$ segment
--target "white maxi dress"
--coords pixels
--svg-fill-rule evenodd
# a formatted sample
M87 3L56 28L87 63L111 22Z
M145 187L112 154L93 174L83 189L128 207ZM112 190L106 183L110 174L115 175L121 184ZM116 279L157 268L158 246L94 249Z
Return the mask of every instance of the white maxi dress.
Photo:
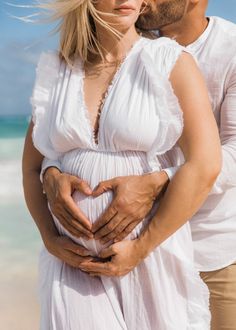
M168 78L175 63L184 49L175 42L167 38L151 40L142 37L133 47L117 72L109 89L100 118L98 144L96 144L84 100L83 89L83 81L84 75L82 62L78 60L72 69L60 60L57 53L43 53L38 64L36 81L32 98L34 127L33 140L35 147L46 157L52 160L59 160L63 171L84 178L93 189L100 181L119 176L138 175L154 170L161 170L157 157L173 147L182 133L183 123L181 110ZM69 266L49 253L43 247L39 260L39 287L41 310L40 330L209 330L210 316L208 306L208 291L194 267L192 241L188 222L156 249L137 267L127 275L122 277L91 277L78 269ZM108 191L97 198L86 197L77 191L73 196L75 201L93 223L102 214L112 200L112 192ZM95 255L104 247L98 241L77 239L68 233L54 217L59 232L70 237L76 242L93 251ZM126 239L136 238L150 219L144 219Z

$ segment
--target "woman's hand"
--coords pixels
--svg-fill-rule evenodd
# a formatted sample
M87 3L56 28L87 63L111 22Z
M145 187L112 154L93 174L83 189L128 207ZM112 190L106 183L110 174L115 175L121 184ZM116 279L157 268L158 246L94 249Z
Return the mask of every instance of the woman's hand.
M89 220L83 213L75 203L72 197L73 192L77 190L87 196L91 195L92 191L87 182L75 176L64 173L61 173L57 168L49 167L45 172L43 180L43 185L52 213L54 214L61 224L68 232L77 237L82 237L86 239L93 238L93 235L91 231L92 226Z
M92 276L123 276L127 274L131 271L145 258L147 254L144 248L140 243L138 239L133 240L127 240L116 243L105 249L99 254L99 258L104 259L104 261L91 261L81 262L80 269L88 273ZM105 259L109 259L108 261Z

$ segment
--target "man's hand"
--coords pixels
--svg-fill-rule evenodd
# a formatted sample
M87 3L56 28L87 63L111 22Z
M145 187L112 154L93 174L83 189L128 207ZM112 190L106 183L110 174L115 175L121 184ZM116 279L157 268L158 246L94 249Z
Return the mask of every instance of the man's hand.
M108 190L114 190L114 199L104 214L93 224L92 229L95 239L99 239L104 244L112 240L116 242L125 238L145 217L150 211L153 205L154 200L157 198L166 186L168 182L168 175L163 171L139 176L130 176L118 177L107 181L101 182L93 192L93 196L95 197L103 193Z
M59 236L59 233L58 236L51 237L47 244L45 244L48 251L50 253L56 257L63 261L69 265L76 268L80 268L80 264L86 261L87 263L95 259L90 255L90 251L81 246L75 243L69 238L65 236Z
M85 261L80 265L80 269L88 273L92 276L123 276L127 274L131 271L147 256L148 252L144 247L140 245L138 239L134 240L127 240L120 242L116 243L105 249L99 254L99 258L106 260L106 261L101 260L101 261L94 260L90 261Z
M73 235L77 237L82 237L88 239L93 237L91 230L92 225L87 217L83 213L75 203L72 197L73 192L77 190L84 194L88 196L92 194L92 191L87 182L84 181L75 176L70 175L68 174L62 173L56 168L51 167L46 170L44 175L43 182L43 187L46 194L52 212L57 218L65 229Z

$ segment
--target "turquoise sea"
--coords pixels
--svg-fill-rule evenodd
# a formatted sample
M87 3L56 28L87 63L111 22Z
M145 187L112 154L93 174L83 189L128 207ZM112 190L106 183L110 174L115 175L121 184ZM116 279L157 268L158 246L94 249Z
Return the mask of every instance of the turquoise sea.
M31 330L38 329L37 278L37 270L38 254L40 250L41 243L39 235L35 225L29 214L24 201L22 183L21 162L24 139L27 129L29 121L29 116L6 116L0 118L0 229L0 293L0 317L1 329L12 330Z

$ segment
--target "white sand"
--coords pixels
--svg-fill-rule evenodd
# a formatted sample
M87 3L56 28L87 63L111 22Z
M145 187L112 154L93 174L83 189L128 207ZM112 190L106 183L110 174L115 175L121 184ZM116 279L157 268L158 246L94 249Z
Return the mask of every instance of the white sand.
M37 300L36 283L36 274L31 273L30 275L20 274L15 275L11 275L8 279L1 279L0 284L0 319L1 329L8 330L35 330L39 329L39 308Z

